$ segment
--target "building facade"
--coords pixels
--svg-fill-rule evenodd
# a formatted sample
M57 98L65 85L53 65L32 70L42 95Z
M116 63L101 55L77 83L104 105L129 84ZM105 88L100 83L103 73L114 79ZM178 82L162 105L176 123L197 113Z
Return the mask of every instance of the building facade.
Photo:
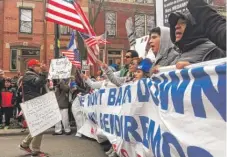
M46 0L0 0L0 58L0 68L4 70L7 76L15 76L19 71L23 73L26 69L27 61L32 58L37 59L49 65L52 58L54 58L54 37L55 39L54 30L54 24L50 22L45 22L45 10ZM65 50L69 41L71 31L68 27L64 27L60 26L60 51ZM87 1L79 1L83 9L87 15L88 9L88 5Z
M132 17L133 21L133 25L135 28L136 38L141 37L148 34L149 30L155 26L155 9L153 0L105 0L100 10L94 25L95 30L98 35L102 34L107 31L107 39L111 44L104 45L100 45L100 49L101 49L100 53L99 58L104 61L109 65L114 63L118 60L122 59L123 53L125 53L130 47L127 35L126 27L125 25L128 18ZM101 0L97 1L93 1L90 4L91 12L96 13L100 4Z

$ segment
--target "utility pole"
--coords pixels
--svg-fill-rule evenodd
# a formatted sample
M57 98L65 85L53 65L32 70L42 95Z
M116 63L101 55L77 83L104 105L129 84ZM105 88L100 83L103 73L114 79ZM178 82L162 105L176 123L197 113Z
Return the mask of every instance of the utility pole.
M60 37L59 29L59 25L57 24L55 24L55 50L54 48L55 52L55 58L59 58L60 54L59 53L60 44L59 43L59 35Z

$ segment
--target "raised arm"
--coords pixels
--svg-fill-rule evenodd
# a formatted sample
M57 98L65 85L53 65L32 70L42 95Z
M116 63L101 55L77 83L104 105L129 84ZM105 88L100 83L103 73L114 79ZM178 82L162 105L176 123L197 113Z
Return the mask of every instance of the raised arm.
M219 47L224 50L226 50L226 20L224 17L217 13L217 11L215 10L210 6L203 0L189 0L189 2L187 6L189 10L193 16L196 20L196 22L202 26L205 29L207 37Z

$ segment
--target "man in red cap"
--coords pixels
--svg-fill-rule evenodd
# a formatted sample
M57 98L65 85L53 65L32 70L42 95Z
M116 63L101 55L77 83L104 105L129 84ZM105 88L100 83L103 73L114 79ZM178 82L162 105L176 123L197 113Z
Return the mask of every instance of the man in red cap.
M46 93L46 88L45 88L47 81L47 72L46 74L47 69L45 65L40 63L38 60L32 59L27 62L28 69L23 77L22 82L22 89L24 102L40 96ZM32 137L30 133L22 142L19 147L20 147L20 149L30 153L32 154L32 157L47 157L48 155L40 151L41 142L42 138L42 134ZM32 151L29 146L31 143L32 145Z

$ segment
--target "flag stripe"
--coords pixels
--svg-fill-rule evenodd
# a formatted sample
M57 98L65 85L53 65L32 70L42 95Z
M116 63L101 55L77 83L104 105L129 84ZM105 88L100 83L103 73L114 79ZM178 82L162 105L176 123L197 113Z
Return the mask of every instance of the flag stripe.
M47 5L46 13L46 17L47 21L53 22L61 25L68 26L78 31L86 33L87 32L85 29L80 17L77 13L73 5L73 4L66 2L62 0L48 0Z
M71 10L68 8L61 5L56 4L56 5L50 3L47 5L47 9L49 9L46 11L51 10L52 10L62 15L69 15L67 16L77 20L81 21L80 18L75 10Z
M46 15L51 18L58 18L62 20L62 21L66 21L66 23L70 23L68 22L75 24L79 26L77 27L84 28L82 24L80 19L70 16L60 13L54 10L52 10L48 8L47 9L47 13Z
M74 1L74 5L75 9L80 16L83 23L85 27L86 28L87 28L89 34L93 35L91 36L96 36L96 35L89 22L87 18L82 9L78 3Z

